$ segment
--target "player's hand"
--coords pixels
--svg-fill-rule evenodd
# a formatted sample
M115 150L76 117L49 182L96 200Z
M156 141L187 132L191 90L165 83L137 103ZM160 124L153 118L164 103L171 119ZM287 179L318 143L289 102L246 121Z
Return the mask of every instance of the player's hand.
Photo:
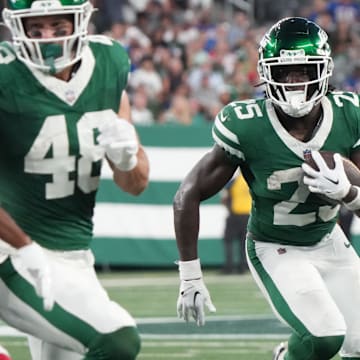
M211 300L210 295L203 281L201 273L200 263L199 259L191 261L179 261L180 278L181 282L177 304L177 310L178 316L188 322L191 317L195 320L198 326L201 326L205 324L205 305L210 312L216 312L216 309Z
M198 279L196 280L181 280L179 295L177 302L177 309L178 317L183 319L188 322L191 317L195 320L198 326L203 326L205 323L205 305L209 310L211 312L216 312L216 309L212 302L208 291L202 279Z
M129 122L114 115L113 119L108 119L99 129L100 133L97 138L98 143L105 148L106 156L113 162L116 167L122 171L129 171L136 167L137 163L137 154L139 146L136 131L133 125Z
M37 295L43 298L44 309L48 311L52 309L54 304L54 295L53 291L52 280L49 267L48 262L44 253L40 246L34 242L30 244L22 247L18 249L17 254L20 259L22 266L26 269L33 280L35 288Z
M311 192L325 195L329 198L340 201L349 193L351 186L344 169L343 162L340 154L334 154L334 161L335 165L334 169L330 169L318 151L312 151L312 157L319 170L316 170L306 163L302 163L302 168L305 173L304 182L308 187Z

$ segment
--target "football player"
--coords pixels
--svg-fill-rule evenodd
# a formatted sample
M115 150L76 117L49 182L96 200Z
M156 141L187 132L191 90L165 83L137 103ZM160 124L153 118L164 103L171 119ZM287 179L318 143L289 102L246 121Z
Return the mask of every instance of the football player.
M135 360L140 348L140 340L134 319L124 308L110 299L98 280L94 268L94 257L90 250L93 228L92 220L102 161L106 159L112 168L114 181L120 189L133 195L139 195L148 185L149 167L148 160L130 118L130 105L126 90L130 67L128 55L121 45L104 36L89 36L87 30L93 7L89 0L9 0L3 12L3 20L12 33L12 43L0 43L0 178L0 196L3 207L26 233L42 247L46 254L53 278L55 303L52 311L44 311L35 292L33 279L26 274L15 256L6 257L0 265L0 316L11 325L30 335L30 349L33 360L117 359Z
M252 208L247 237L247 260L253 276L277 316L292 328L292 333L287 344L281 344L275 355L275 359L298 360L330 359L339 352L346 359L360 359L360 313L356 310L360 301L360 259L337 223L340 202L355 212L360 209L360 189L350 183L344 170L340 155L350 158L359 168L360 164L360 99L358 94L329 91L328 83L334 69L326 33L314 23L303 18L294 17L283 19L274 25L262 39L259 49L258 72L266 87L266 98L232 102L224 107L216 117L213 128L214 147L194 167L182 182L174 198L174 222L179 255L180 290L177 305L179 317L189 320L192 316L200 326L205 322L204 312L206 307L211 311L215 309L203 279L197 245L198 240L200 203L220 191L240 166L250 188L252 196ZM335 168L329 168L318 152L322 150L334 151ZM303 156L311 152L319 171L305 164ZM324 194L334 203L317 195Z

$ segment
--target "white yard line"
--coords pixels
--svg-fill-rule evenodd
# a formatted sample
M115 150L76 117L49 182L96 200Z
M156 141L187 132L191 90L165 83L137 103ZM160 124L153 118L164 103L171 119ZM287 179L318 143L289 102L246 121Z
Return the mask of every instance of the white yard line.
M144 277L126 277L125 273L123 278L120 273L118 278L100 278L100 281L103 286L108 288L115 287L136 287L140 286L169 285L174 285L178 286L179 279L175 271L174 276ZM209 275L211 276L205 276L206 282L208 284L217 283L221 282L223 284L237 284L242 282L241 276L237 275L231 275L224 277Z
M230 321L253 320L262 320L277 319L272 315L258 315L252 314L254 315L227 315L219 316L213 315L205 320L208 322L221 321ZM176 317L146 317L144 318L136 318L137 324L148 324L155 323L153 324L170 323L184 323L184 320L180 319Z
M141 338L145 340L160 340L158 341L165 340L197 340L277 340L286 338L290 333L288 334L170 334L172 335L166 334L142 334Z

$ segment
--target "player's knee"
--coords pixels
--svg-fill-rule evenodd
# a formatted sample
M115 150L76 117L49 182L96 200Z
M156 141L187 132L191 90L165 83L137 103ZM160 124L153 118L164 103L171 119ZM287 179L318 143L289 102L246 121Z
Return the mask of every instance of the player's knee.
M87 356L84 358L87 360L99 359L110 360L135 360L140 350L141 343L139 334L136 328L132 327L126 327L113 332L108 334L104 334L98 337L93 343L90 347Z
M319 337L311 336L310 340L312 348L313 355L312 359L330 359L334 357L339 351L344 341L344 335L339 335L337 336L333 336Z

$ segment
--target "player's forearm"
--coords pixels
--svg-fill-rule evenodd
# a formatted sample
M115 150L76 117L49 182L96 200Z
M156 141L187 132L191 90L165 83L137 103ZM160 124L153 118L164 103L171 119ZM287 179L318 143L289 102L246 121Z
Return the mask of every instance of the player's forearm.
M22 247L31 243L30 237L24 233L24 232L15 222L8 214L6 211L0 208L0 238L9 244L16 248Z
M111 164L109 165L112 167L114 174L114 180L117 185L124 191L129 193L133 195L139 195L145 190L148 185L149 179L149 162L146 154L143 148L140 146L137 156L138 161L136 167L130 171L122 171L117 168Z
M198 239L200 218L199 215L199 208L200 202L189 198L185 199L188 195L184 194L179 189L174 199L173 210L174 208L174 222L176 238L180 261L189 261L198 258Z

